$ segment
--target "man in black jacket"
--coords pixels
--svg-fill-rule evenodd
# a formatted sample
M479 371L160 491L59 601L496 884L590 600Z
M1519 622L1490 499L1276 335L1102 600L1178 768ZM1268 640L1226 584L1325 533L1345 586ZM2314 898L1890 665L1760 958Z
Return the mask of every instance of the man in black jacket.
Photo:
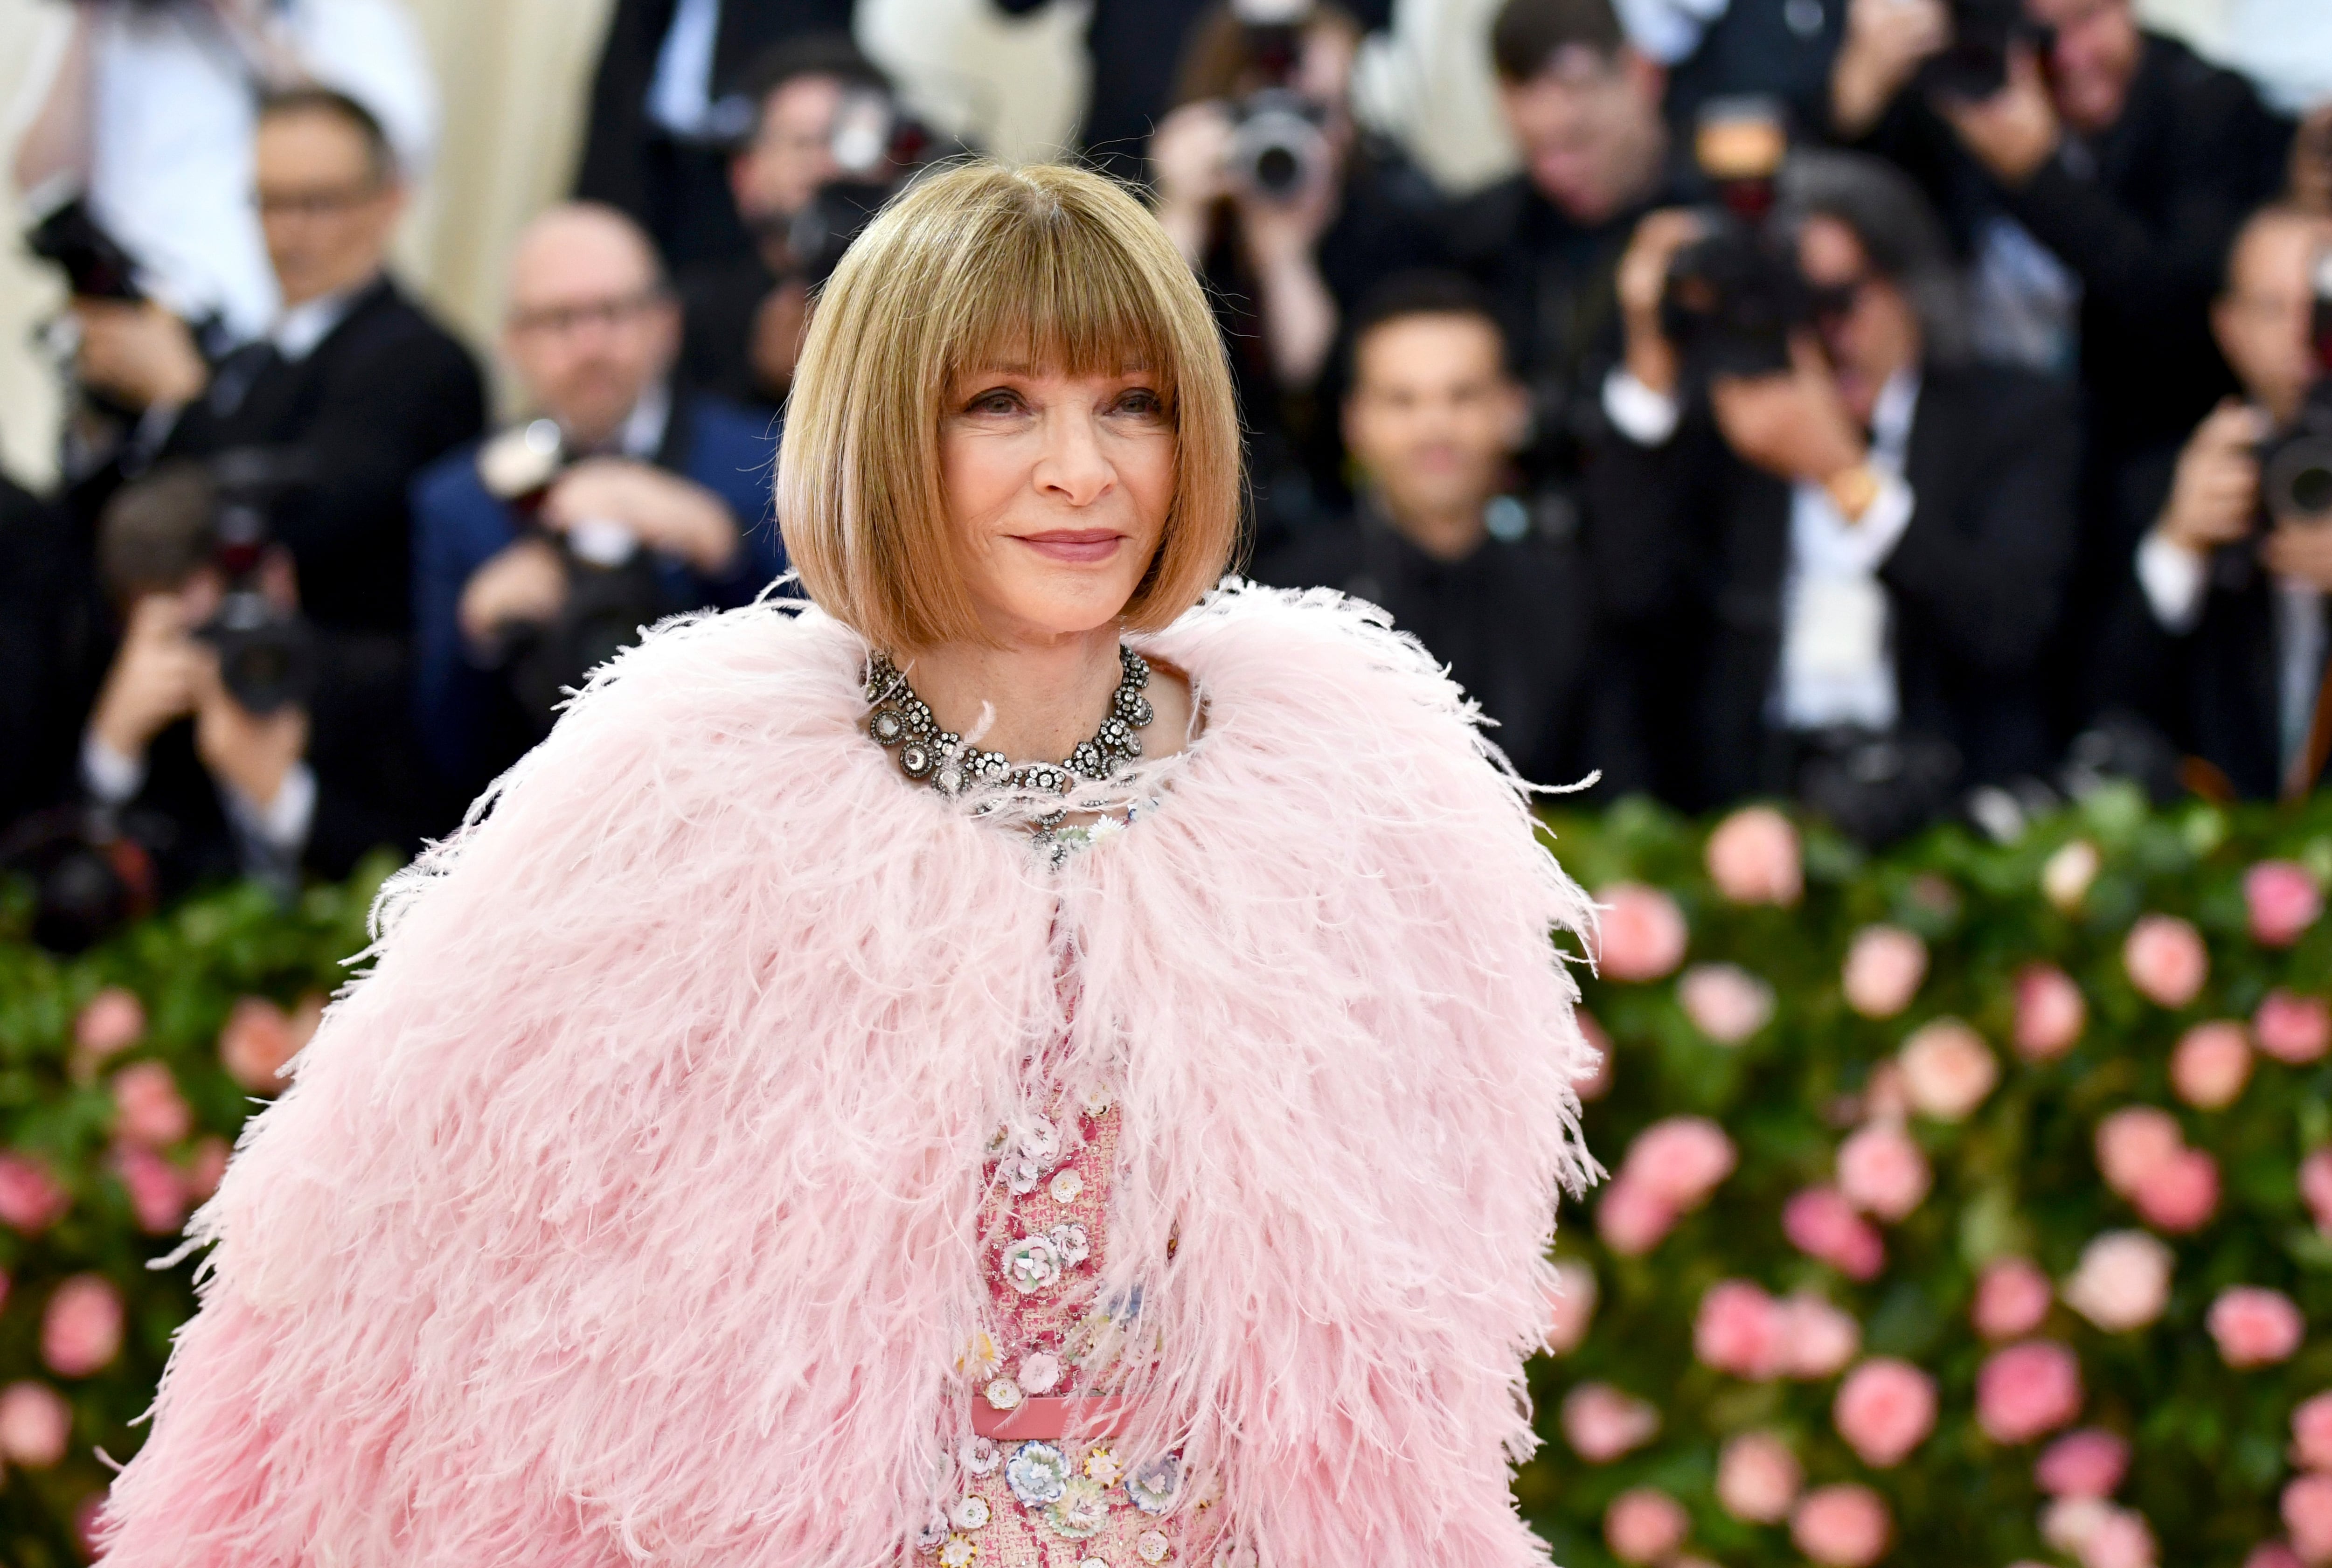
M1332 587L1386 608L1400 629L1417 636L1498 725L1492 736L1523 775L1539 783L1570 783L1591 770L1587 670L1591 634L1587 584L1572 540L1537 532L1524 506L1511 494L1512 458L1527 425L1527 399L1509 368L1504 338L1483 294L1460 275L1419 272L1391 280L1366 302L1353 329L1352 385L1342 409L1345 440L1363 483L1356 515L1346 524L1324 528L1257 566L1257 578L1285 587Z
M244 447L276 450L299 478L270 510L272 532L291 551L306 614L325 628L402 637L410 625L410 554L406 487L418 469L483 427L483 387L472 356L387 278L383 263L405 195L386 139L373 116L343 95L308 88L271 99L263 108L256 148L256 201L285 308L268 337L215 365L205 362L182 322L156 306L83 302L82 378L146 413L117 459L76 488L73 509L92 522L114 487L161 457L208 457Z
M1604 614L1615 634L1606 667L1625 683L1641 755L1614 761L1685 807L1706 809L1752 794L1805 794L1867 837L1887 837L1948 808L1961 787L2045 767L2052 754L2032 681L2041 644L2056 620L2073 544L2074 432L2069 403L2050 383L2022 373L1965 368L1941 234L1913 187L1887 165L1850 155L1803 153L1784 170L1782 193L1802 272L1819 302L1815 325L1791 343L1792 370L1685 384L1677 349L1661 334L1658 301L1670 255L1696 232L1688 214L1655 215L1620 268L1630 352L1603 393L1614 433L1591 467L1589 532Z
M2189 780L2216 793L2259 798L2307 792L2321 785L2325 760L2314 750L2332 715L2327 710L2327 602L2332 602L2332 516L2298 514L2263 494L2262 448L2292 422L2327 370L2311 337L2311 316L2332 255L2332 218L2274 206L2254 216L2239 236L2212 320L2218 340L2242 384L2246 400L2228 399L2200 424L2174 464L2156 468L2151 485L2136 497L2146 532L2136 550L2122 636L2110 640L2124 703L2152 712L2183 751L2206 767L2189 770Z

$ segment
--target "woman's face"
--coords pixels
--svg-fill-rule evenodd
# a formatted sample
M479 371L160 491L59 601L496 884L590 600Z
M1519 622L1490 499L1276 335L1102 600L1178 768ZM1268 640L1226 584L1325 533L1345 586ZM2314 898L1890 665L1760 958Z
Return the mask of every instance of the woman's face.
M1176 445L1172 416L1150 371L1075 376L1002 366L960 378L951 390L941 433L942 476L950 524L970 595L986 629L1009 645L1041 645L1094 630L1113 621L1138 587L1159 545L1174 492Z

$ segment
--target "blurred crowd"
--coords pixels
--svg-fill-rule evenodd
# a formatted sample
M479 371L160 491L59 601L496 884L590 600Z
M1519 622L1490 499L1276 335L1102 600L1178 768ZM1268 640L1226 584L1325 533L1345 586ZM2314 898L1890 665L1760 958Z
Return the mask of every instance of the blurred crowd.
M1453 669L1527 779L1707 810L1751 796L1796 799L1871 844L1956 816L2004 837L2056 799L2124 777L2159 795L2287 798L2323 787L2332 742L2332 15L2318 0L2233 0L2222 65L2143 25L2127 0L1093 0L1082 156L1147 199L1216 302L1249 435L1249 575L1370 599ZM32 879L43 939L71 946L204 879L343 875L368 849L414 850L548 730L563 690L663 615L746 603L784 574L769 473L796 353L821 282L884 196L961 147L853 40L854 0L616 0L596 74L572 199L536 216L510 255L499 342L518 418L495 421L478 356L389 272L390 238L435 150L437 97L412 20L394 0L76 0L66 43L21 112L14 172L28 245L63 273L72 299L44 336L70 392L54 494L0 487L0 860ZM1419 137L1356 109L1354 66L1371 43L1446 53L1484 66L1452 102L1493 104L1522 167L1484 188L1448 189ZM985 0L1014 17L1068 0Z

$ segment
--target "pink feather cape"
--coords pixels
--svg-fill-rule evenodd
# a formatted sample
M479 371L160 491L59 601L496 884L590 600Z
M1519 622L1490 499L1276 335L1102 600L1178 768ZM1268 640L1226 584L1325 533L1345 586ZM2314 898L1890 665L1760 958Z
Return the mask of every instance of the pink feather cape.
M772 604L667 624L596 676L545 742L382 897L370 970L333 1005L279 1101L254 1118L193 1237L214 1244L139 1452L115 1482L101 1526L112 1568L877 1568L953 1494L970 1407L957 1362L985 1302L974 1231L986 1139L1042 1078L1114 1083L1124 1128L1104 1299L1136 1284L1159 1355L1137 1385L1145 1417L1123 1452L1181 1446L1190 1472L1265 1568L1501 1568L1547 1560L1510 1500L1510 1465L1533 1449L1522 1365L1547 1324L1555 1199L1591 1176L1571 1085L1588 1065L1551 930L1587 928L1591 907L1537 839L1524 793L1423 650L1349 601L1229 586L1141 646L1190 673L1204 708L1203 735L1152 775L1157 809L1053 870L1011 829L906 782L862 731L864 641L827 616Z

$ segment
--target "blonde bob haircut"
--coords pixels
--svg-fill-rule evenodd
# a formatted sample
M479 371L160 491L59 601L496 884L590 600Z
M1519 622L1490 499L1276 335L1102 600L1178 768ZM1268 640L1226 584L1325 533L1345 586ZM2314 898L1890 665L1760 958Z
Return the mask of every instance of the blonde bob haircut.
M955 559L943 492L939 435L960 377L1011 366L1073 375L1150 371L1171 415L1176 439L1174 494L1157 551L1120 617L1129 630L1160 630L1194 603L1228 569L1237 542L1241 504L1241 447L1234 395L1216 323L1190 267L1150 213L1109 179L1071 167L969 161L933 171L891 201L851 246L820 295L796 371L778 464L778 509L784 544L812 600L886 651L986 639Z

